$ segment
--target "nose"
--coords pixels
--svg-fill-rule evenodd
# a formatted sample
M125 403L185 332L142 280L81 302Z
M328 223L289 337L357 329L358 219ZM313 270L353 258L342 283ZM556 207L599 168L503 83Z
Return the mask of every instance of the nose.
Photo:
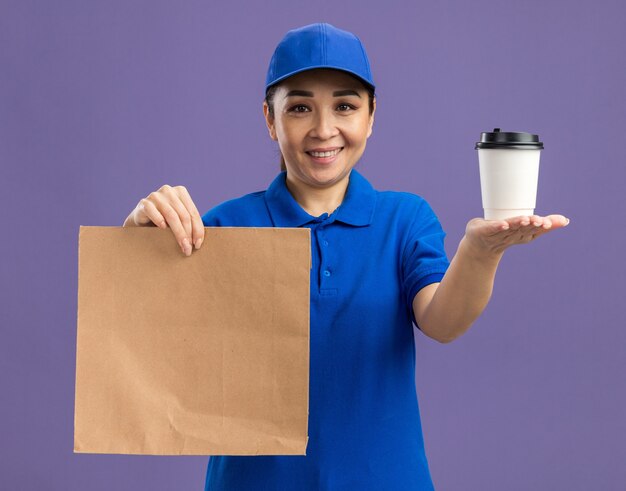
M337 135L338 134L338 130L335 119L332 114L329 114L328 111L318 111L313 123L313 127L311 128L310 135L321 140L327 140Z

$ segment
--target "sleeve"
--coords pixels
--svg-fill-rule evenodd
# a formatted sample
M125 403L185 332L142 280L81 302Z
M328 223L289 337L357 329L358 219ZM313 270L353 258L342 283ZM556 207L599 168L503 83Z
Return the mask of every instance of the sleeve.
M413 299L420 289L430 284L441 281L449 266L449 262L444 247L445 234L437 217L428 203L422 200L418 207L409 229L408 237L403 250L402 263L402 289L407 307L415 324L419 328L413 312Z
M221 226L218 210L219 205L204 213L206 214L201 216L204 227L214 227Z

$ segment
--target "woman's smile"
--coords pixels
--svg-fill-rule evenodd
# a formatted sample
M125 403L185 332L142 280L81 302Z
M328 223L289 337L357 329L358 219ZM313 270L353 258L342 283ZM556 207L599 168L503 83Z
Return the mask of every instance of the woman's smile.
M335 147L330 149L317 149L306 151L306 153L310 156L312 161L316 163L323 164L329 164L335 161L337 156L343 149L343 147Z

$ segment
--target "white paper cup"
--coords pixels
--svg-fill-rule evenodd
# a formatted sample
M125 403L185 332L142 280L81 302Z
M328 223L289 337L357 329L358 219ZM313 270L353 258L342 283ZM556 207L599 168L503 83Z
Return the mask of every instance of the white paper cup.
M478 151L482 201L484 212L484 218L488 220L500 220L522 215L533 215L536 207L540 155L543 144L538 141L538 136L527 133L511 132L502 132L497 128L491 133L482 133L480 142L475 145Z

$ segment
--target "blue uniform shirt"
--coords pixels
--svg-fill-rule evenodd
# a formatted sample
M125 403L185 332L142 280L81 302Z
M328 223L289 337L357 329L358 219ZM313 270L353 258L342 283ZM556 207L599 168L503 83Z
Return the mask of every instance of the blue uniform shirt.
M295 201L285 184L286 172L280 172L266 191L255 192L223 203L208 211L202 218L205 226L282 227L307 227L311 229L312 264L310 286L310 346L309 439L305 456L214 456L209 459L205 489L212 491L234 491L293 490L302 491L433 490L425 452L415 384L415 358L412 304L415 294L424 286L441 280L449 264L443 245L445 235L435 214L424 199L411 193L375 190L360 173L352 168L346 194L341 205L331 215L311 216Z

